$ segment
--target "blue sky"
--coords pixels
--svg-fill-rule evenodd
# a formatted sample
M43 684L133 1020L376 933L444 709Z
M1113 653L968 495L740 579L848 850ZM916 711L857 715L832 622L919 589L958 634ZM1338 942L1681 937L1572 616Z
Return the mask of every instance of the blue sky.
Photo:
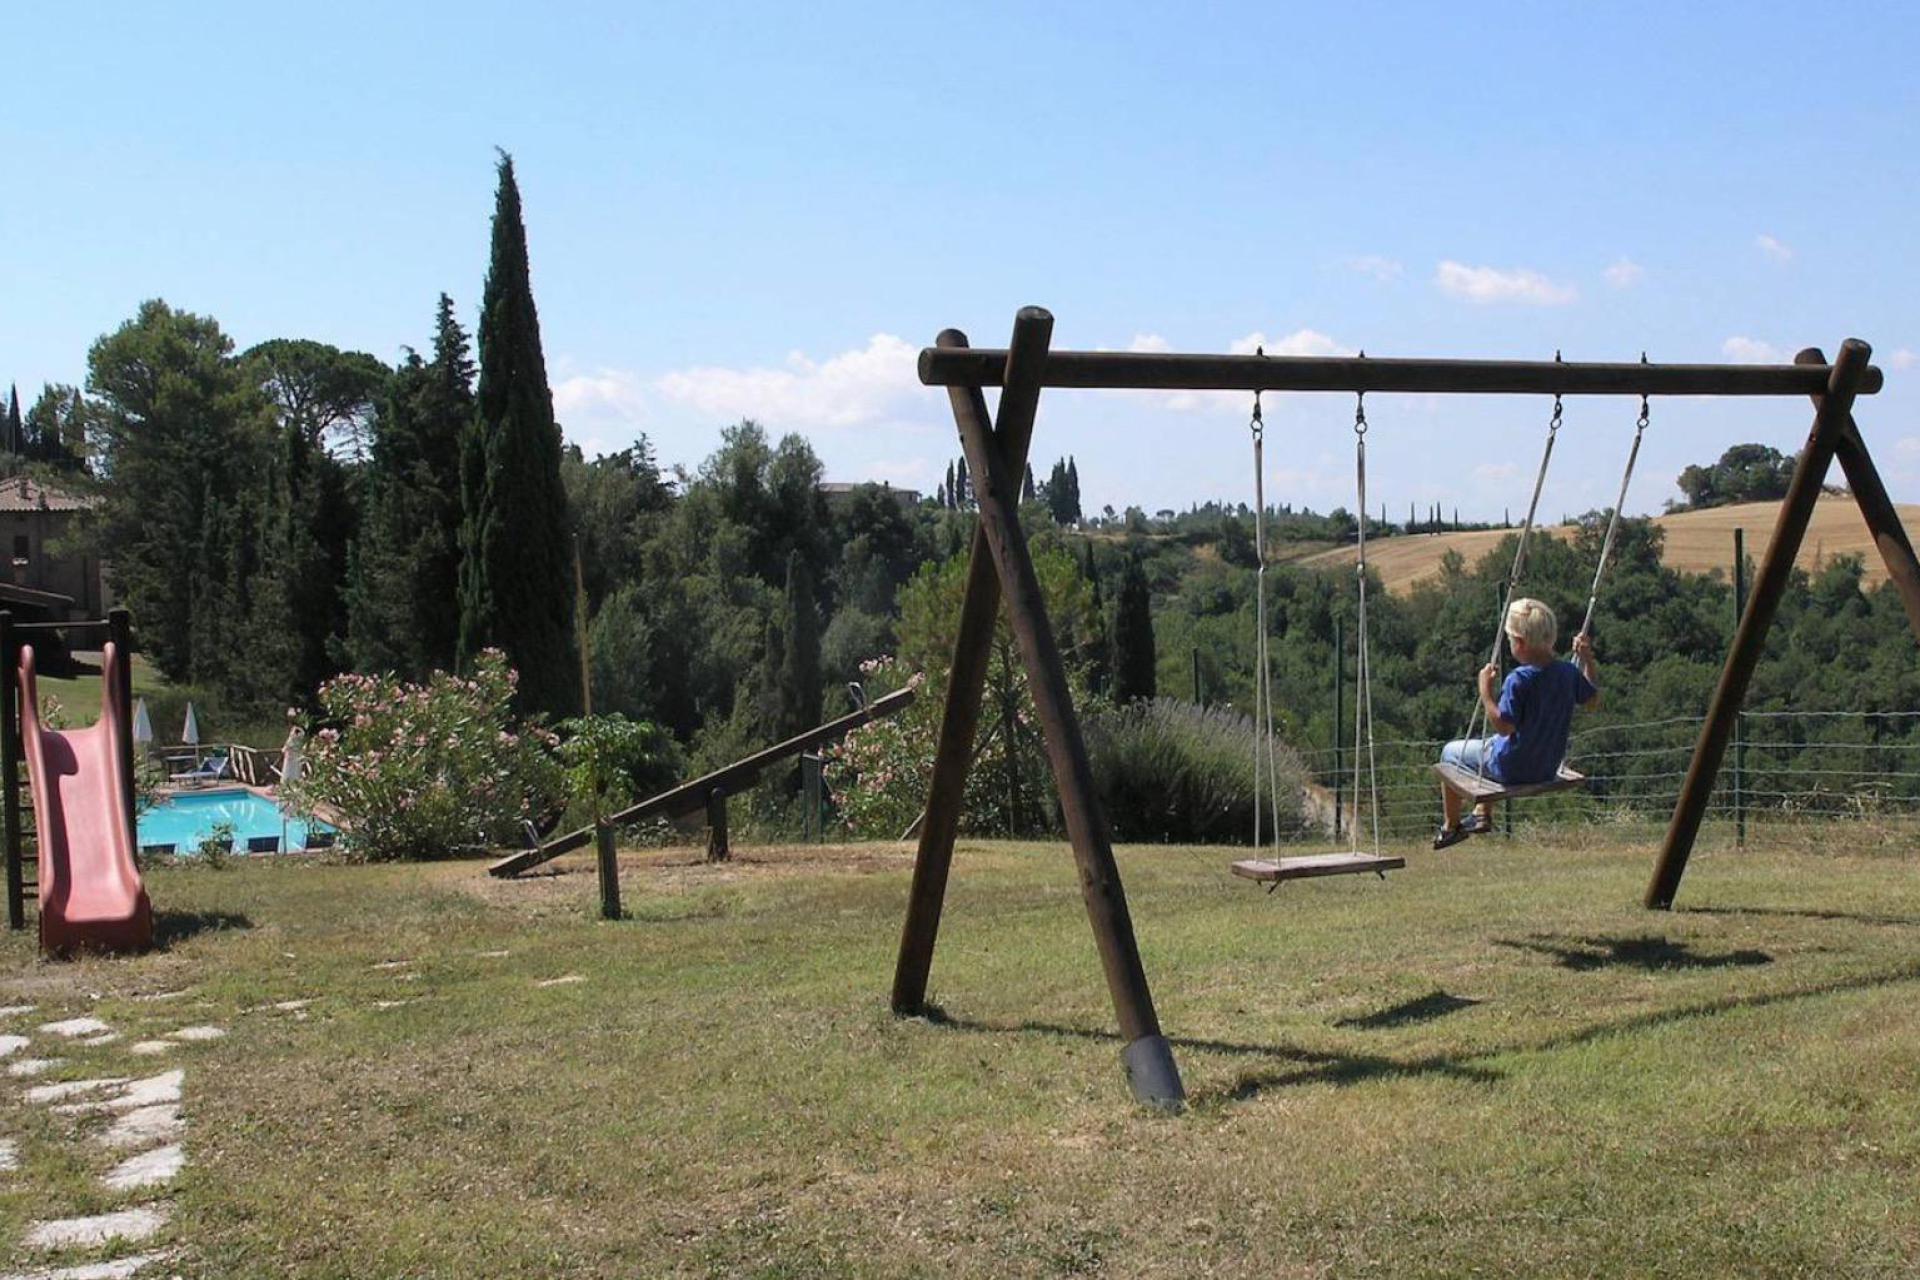
M1920 264L1913 231L1920 202L1920 9L1862 4L1833 15L1788 5L993 5L362 4L10 6L0 20L0 372L30 398L43 380L82 381L87 347L151 296L216 317L241 346L272 337L312 337L391 359L428 339L435 296L447 290L471 324L484 271L496 144L516 156L549 366L564 427L593 452L649 434L664 461L695 464L742 415L809 436L834 477L929 487L956 449L944 396L912 380L912 352L950 324L997 347L1022 303L1054 311L1057 347L1223 351L1263 339L1271 350L1533 358L1778 359L1855 334L1874 343L1889 389L1857 414L1897 499L1920 502ZM1050 392L1043 400L1035 458L1074 453L1090 506L1251 498L1244 398ZM1396 513L1433 501L1484 517L1522 504L1548 406L1533 401L1376 397L1369 488ZM1748 439L1797 448L1810 416L1804 402L1658 402L1629 510L1657 510L1680 467ZM1350 401L1322 395L1269 406L1269 495L1322 508L1351 500ZM1610 503L1631 434L1633 403L1574 402L1544 506L1552 516Z

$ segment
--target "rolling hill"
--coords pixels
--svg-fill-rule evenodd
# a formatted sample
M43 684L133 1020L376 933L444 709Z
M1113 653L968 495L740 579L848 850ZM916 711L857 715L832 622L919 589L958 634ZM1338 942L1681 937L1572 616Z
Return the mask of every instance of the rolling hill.
M1731 566L1733 529L1744 528L1748 556L1756 561L1763 555L1780 507L1775 503L1753 503L1656 517L1654 522L1665 531L1664 563L1690 573L1726 572ZM1389 538L1369 543L1369 558L1389 591L1402 593L1439 574L1442 557L1450 550L1457 551L1471 564L1494 550L1509 531L1495 530ZM1834 555L1863 554L1868 586L1882 582L1887 575L1860 513L1849 495L1827 495L1820 498L1796 563L1809 570ZM1352 563L1356 552L1350 546L1314 554L1299 561L1302 565L1331 567ZM1901 518L1911 538L1920 544L1920 505L1900 505ZM1569 526L1549 526L1549 531L1563 538L1571 535Z

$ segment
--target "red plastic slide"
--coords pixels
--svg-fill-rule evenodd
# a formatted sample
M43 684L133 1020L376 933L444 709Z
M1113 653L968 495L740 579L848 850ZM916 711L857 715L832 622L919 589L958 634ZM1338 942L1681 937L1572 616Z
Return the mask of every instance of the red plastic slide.
M63 732L45 729L40 722L33 649L23 645L20 654L21 737L31 783L38 845L40 944L47 954L64 954L83 949L133 952L151 946L153 933L152 909L134 860L135 824L121 780L122 745L130 731L130 717L120 694L118 647L109 641L102 656L102 714L90 728Z

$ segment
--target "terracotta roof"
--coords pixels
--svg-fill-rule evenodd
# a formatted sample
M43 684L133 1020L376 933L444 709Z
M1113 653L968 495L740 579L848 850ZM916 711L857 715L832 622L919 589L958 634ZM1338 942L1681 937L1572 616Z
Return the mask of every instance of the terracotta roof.
M0 481L0 511L74 511L90 509L97 504L94 498L69 493L46 485L27 476L15 476Z

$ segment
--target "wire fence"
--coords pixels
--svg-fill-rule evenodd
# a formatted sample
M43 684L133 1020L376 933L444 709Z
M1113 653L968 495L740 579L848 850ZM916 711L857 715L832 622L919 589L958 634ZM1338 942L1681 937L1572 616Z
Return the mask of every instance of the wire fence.
M1709 800L1707 818L1730 821L1741 839L1750 823L1920 816L1920 711L1822 710L1744 711ZM1541 823L1663 822L1676 804L1705 716L1695 715L1594 726L1573 734L1567 764L1586 775L1589 785L1507 804L1508 816ZM1439 815L1439 782L1432 768L1444 743L1436 739L1400 739L1375 743L1381 834L1404 838L1431 831ZM1370 822L1370 793L1363 768L1357 790L1350 747L1298 752L1315 783L1332 795L1343 831L1358 816L1364 831Z

